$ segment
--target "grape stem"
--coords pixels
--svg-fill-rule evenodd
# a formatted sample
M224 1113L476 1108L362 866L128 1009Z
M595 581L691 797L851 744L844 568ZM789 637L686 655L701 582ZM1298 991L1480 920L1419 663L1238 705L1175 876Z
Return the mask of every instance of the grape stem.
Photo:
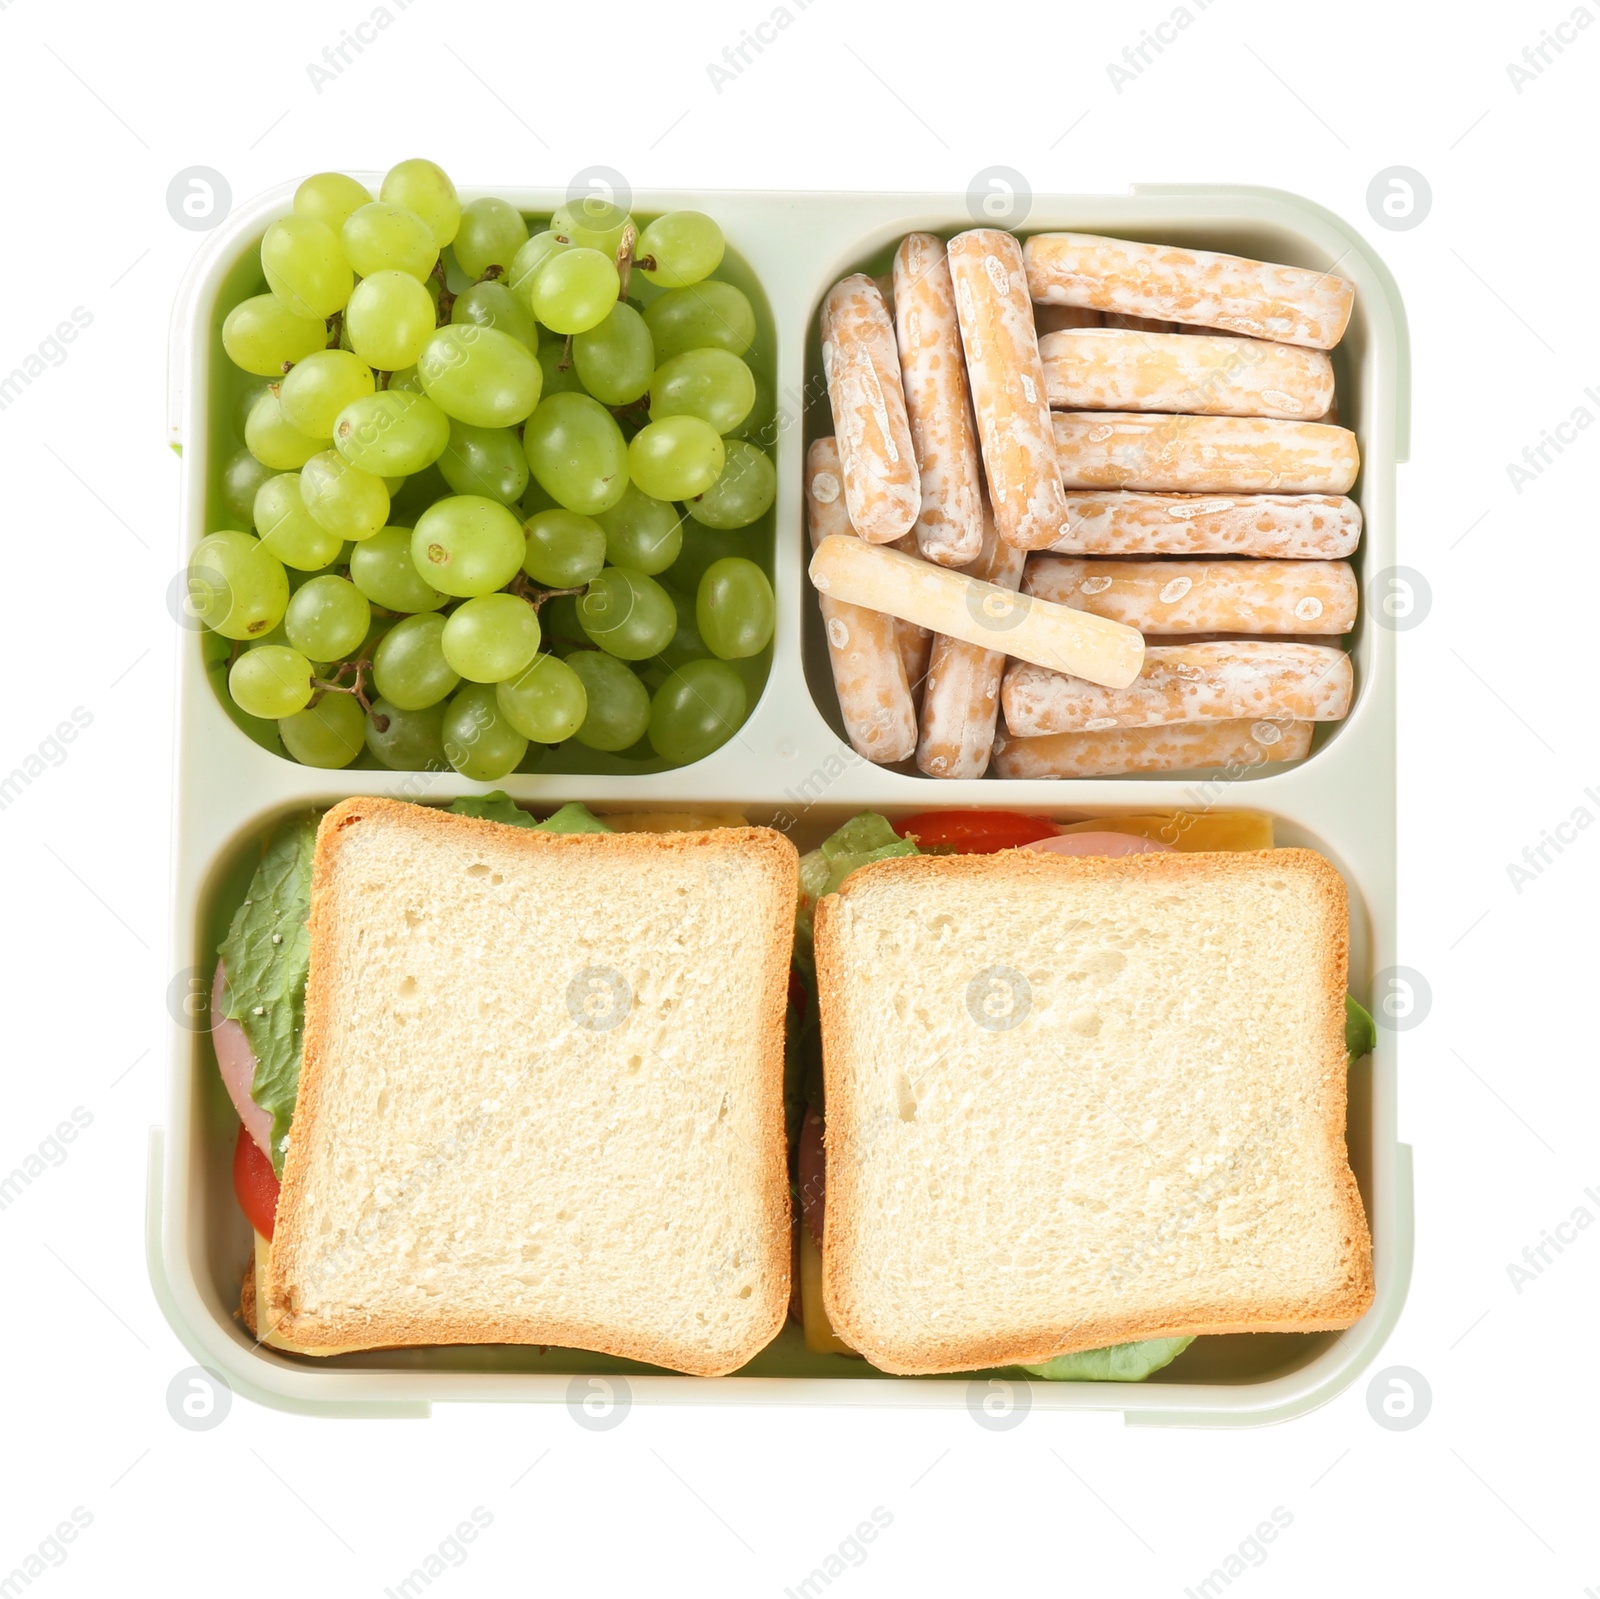
M581 595L587 593L587 585L568 588L554 589L542 588L536 585L525 575L519 575L510 586L511 591L526 600L537 610L547 601L557 597Z
M430 276L438 281L440 288L437 325L441 327L449 324L456 296L449 291L441 257L436 259Z
M475 282L479 284L496 281L504 275L505 269L501 264L489 264Z
M343 310L337 310L327 319L328 335L328 342L325 348L334 349L339 348L341 342L344 316ZM289 370L286 364L285 371Z
M353 694L364 713L370 713L371 705L365 691L365 675L372 665L369 659L363 658L358 660L341 662L336 666L333 681L313 677L312 684L316 691L310 702L311 706L317 704L326 692ZM353 683L345 684L339 681L351 668L355 673Z
M626 300L628 295L631 270L634 263L634 249L638 236L637 228L631 220L625 225L616 253L616 264L619 280L619 300Z

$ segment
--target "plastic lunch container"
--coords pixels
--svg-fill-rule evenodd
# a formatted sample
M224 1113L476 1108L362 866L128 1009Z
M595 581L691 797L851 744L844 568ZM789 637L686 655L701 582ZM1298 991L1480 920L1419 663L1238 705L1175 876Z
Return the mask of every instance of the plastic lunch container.
M1376 577L1395 563L1395 467L1408 456L1408 334L1392 277L1354 230L1323 208L1279 191L1244 187L1138 186L1125 196L1036 196L1021 232L1068 230L1170 242L1338 272L1357 284L1354 318L1335 354L1341 421L1359 434L1365 534L1356 558L1366 604L1352 641L1358 688L1348 721L1322 733L1307 760L1231 780L1208 774L1062 781L939 781L861 761L842 739L819 618L808 588L801 470L807 440L832 430L816 364L816 308L830 284L852 269L880 270L900 236L917 229L950 234L973 225L965 195L653 192L634 196L640 214L691 206L711 211L760 283L775 322L777 391L776 627L767 686L738 735L700 763L648 775L514 773L500 784L518 800L549 809L574 798L606 810L733 808L787 831L802 851L864 807L900 816L931 807L1002 806L1067 819L1168 808L1245 807L1273 814L1279 843L1315 847L1335 863L1351 890L1351 991L1370 1006L1374 976L1395 963L1395 634L1371 620L1383 590ZM256 840L278 816L359 793L440 802L484 789L451 773L328 772L297 765L248 739L218 702L193 635L179 654L167 1125L150 1132L147 1258L157 1299L185 1347L240 1394L281 1409L329 1415L426 1416L433 1402L562 1401L594 1379L624 1375L636 1402L963 1406L974 1394L973 1377L889 1377L855 1358L810 1354L793 1324L740 1374L712 1379L670 1374L598 1354L517 1346L414 1348L311 1360L256 1345L235 1314L251 1236L230 1184L235 1118L209 1048L205 1000L218 942L250 872ZM1343 1333L1200 1338L1175 1365L1140 1384L1032 1381L1027 1400L1036 1409L1121 1410L1130 1423L1248 1425L1301 1415L1340 1392L1371 1362L1398 1318L1410 1277L1413 1228L1411 1151L1396 1138L1396 1032L1380 1028L1376 1050L1351 1073L1347 1139L1375 1241L1376 1300L1365 1318ZM207 530L208 449L228 415L219 330L241 267L294 192L287 184L234 211L203 247L178 296L171 341L169 440L183 456L182 560ZM559 189L493 189L531 215L547 214L567 197Z

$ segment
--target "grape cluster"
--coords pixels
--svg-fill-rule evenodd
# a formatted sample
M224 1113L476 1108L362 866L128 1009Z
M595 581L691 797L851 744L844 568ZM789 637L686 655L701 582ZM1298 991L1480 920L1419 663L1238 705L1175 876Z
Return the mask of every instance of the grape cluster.
M245 445L221 469L221 503L246 528L211 532L193 551L186 578L193 613L231 645L226 690L242 713L275 722L284 750L308 766L345 767L366 751L395 770L445 769L493 782L522 763L532 742L623 753L642 744L673 765L701 759L733 735L749 710L744 676L730 663L760 654L772 636L775 602L765 571L725 535L759 520L775 499L775 468L759 443L758 384L744 357L757 334L754 307L737 287L711 278L725 255L717 222L698 211L667 213L639 228L618 206L592 198L561 205L537 233L514 206L493 197L461 205L449 176L430 161L406 160L385 175L378 198L342 173L308 177L260 245L267 290L233 307L221 330L227 356L262 382L244 393L236 423Z

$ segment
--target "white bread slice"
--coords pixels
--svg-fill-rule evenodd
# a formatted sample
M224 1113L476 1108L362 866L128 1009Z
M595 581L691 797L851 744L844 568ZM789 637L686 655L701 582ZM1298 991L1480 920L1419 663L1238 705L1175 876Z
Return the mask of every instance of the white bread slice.
M1347 895L1337 871L1315 852L1289 849L1249 853L1157 853L1110 859L1012 851L990 856L897 858L862 868L819 906L815 928L827 1096L824 1303L838 1333L884 1371L916 1375L1045 1360L1057 1354L1141 1339L1224 1332L1325 1330L1351 1325L1373 1299L1370 1235L1345 1148Z
M268 1325L297 1346L535 1343L597 1350L697 1374L724 1374L751 1359L782 1327L789 1293L789 1207L782 1098L783 1022L797 877L796 850L779 833L754 827L675 835L551 835L381 799L350 799L323 817L314 860L304 1059L265 1292Z

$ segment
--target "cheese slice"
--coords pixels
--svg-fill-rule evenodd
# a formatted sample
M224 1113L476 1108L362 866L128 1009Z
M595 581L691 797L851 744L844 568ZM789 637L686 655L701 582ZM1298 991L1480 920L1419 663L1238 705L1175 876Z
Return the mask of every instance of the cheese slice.
M261 1332L272 1246L270 1241L257 1231L253 1261L255 1310L257 1325L257 1342L278 1350L309 1356L324 1357L359 1351L376 1346L360 1345L319 1347L314 1348L298 1345L272 1331Z

